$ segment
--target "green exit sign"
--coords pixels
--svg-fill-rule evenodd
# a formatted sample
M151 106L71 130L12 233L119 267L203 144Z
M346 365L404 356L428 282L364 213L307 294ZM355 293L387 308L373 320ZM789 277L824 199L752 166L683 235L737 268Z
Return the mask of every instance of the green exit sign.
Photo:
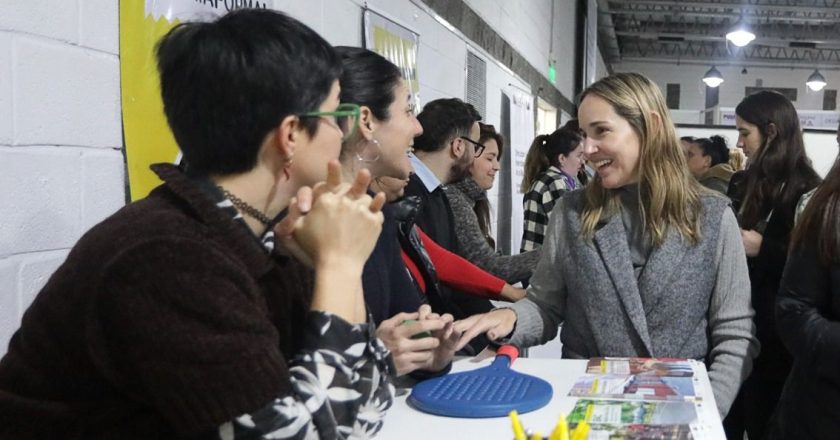
M551 83L555 85L556 85L556 70L554 66L555 65L549 65L548 72L548 78Z

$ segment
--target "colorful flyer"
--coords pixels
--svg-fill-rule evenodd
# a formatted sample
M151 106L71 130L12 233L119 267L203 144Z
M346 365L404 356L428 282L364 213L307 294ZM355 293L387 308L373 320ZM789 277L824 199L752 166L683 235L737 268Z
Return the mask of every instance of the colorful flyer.
M654 402L636 401L598 400L580 399L576 404L568 418L569 423L578 423L584 420L591 425L634 425L638 424L657 425L669 425L690 424L698 422L698 413L695 402L685 401L662 401Z
M606 357L604 358L594 358L590 359L586 369L588 374L644 375L650 375L680 377L691 377L694 375L693 368L698 361L682 359L660 358L616 358Z
M596 375L587 374L578 379L568 394L574 397L585 397L642 400L690 400L696 397L693 377L677 377L650 375L616 375L612 374Z

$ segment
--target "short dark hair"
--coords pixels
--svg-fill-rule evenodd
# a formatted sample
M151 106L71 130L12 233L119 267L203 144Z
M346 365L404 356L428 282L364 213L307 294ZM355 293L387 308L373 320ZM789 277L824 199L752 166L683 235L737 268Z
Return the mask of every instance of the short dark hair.
M421 112L417 117L423 128L423 133L414 139L414 149L419 151L434 152L443 149L446 142L458 136L468 136L473 124L483 118L472 105L457 98L446 98L432 101L426 104Z
M288 116L316 110L328 95L341 70L340 60L330 45L314 31L298 21L280 12L262 9L242 9L230 13L210 23L184 23L173 28L158 43L156 51L164 109L168 122L190 171L200 175L214 174L225 175L248 171L256 165L258 152L267 134ZM318 130L317 118L300 120L311 136Z
M384 121L390 119L389 108L395 98L395 88L403 77L398 67L382 56L370 50L355 47L339 46L334 48L341 59L343 70L340 80L341 90L341 102L352 103L369 107L376 118Z
M729 159L729 149L727 145L726 139L719 135L715 135L708 138L696 138L692 141L689 142L696 145L702 152L702 156L709 156L711 160L711 167L723 163L728 163Z

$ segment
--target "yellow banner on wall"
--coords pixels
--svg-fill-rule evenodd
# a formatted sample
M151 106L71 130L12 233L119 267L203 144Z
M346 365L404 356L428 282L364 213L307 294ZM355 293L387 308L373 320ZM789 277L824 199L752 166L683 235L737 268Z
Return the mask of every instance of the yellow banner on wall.
M414 96L414 101L419 106L419 86L417 66L417 60L419 45L419 34L404 26L376 12L366 9L363 16L365 48L373 51L381 55L396 65L400 70Z
M154 55L154 49L156 42L173 27L183 21L210 21L231 10L249 7L273 8L273 0L121 0L120 5L120 71L124 144L131 201L143 198L161 182L149 168L150 164L161 162L177 162L179 151L164 116Z

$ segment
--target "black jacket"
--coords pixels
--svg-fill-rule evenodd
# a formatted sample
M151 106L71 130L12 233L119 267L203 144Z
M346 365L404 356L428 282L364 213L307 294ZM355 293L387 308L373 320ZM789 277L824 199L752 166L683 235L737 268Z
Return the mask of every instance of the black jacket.
M777 382L784 381L792 365L792 358L781 342L776 329L775 316L775 301L788 253L788 245L793 227L795 203L788 206L775 206L767 221L754 228L762 235L762 242L758 255L747 258L751 287L751 300L755 313L756 335L761 345L761 351L755 360L752 375L758 379ZM732 176L727 194L733 202L733 207L737 213L742 203L746 180L744 170Z
M776 316L781 340L794 357L794 365L785 385L773 423L770 439L837 439L840 435L840 264L824 265L818 260L813 242L808 245L795 248L789 257L776 302Z

